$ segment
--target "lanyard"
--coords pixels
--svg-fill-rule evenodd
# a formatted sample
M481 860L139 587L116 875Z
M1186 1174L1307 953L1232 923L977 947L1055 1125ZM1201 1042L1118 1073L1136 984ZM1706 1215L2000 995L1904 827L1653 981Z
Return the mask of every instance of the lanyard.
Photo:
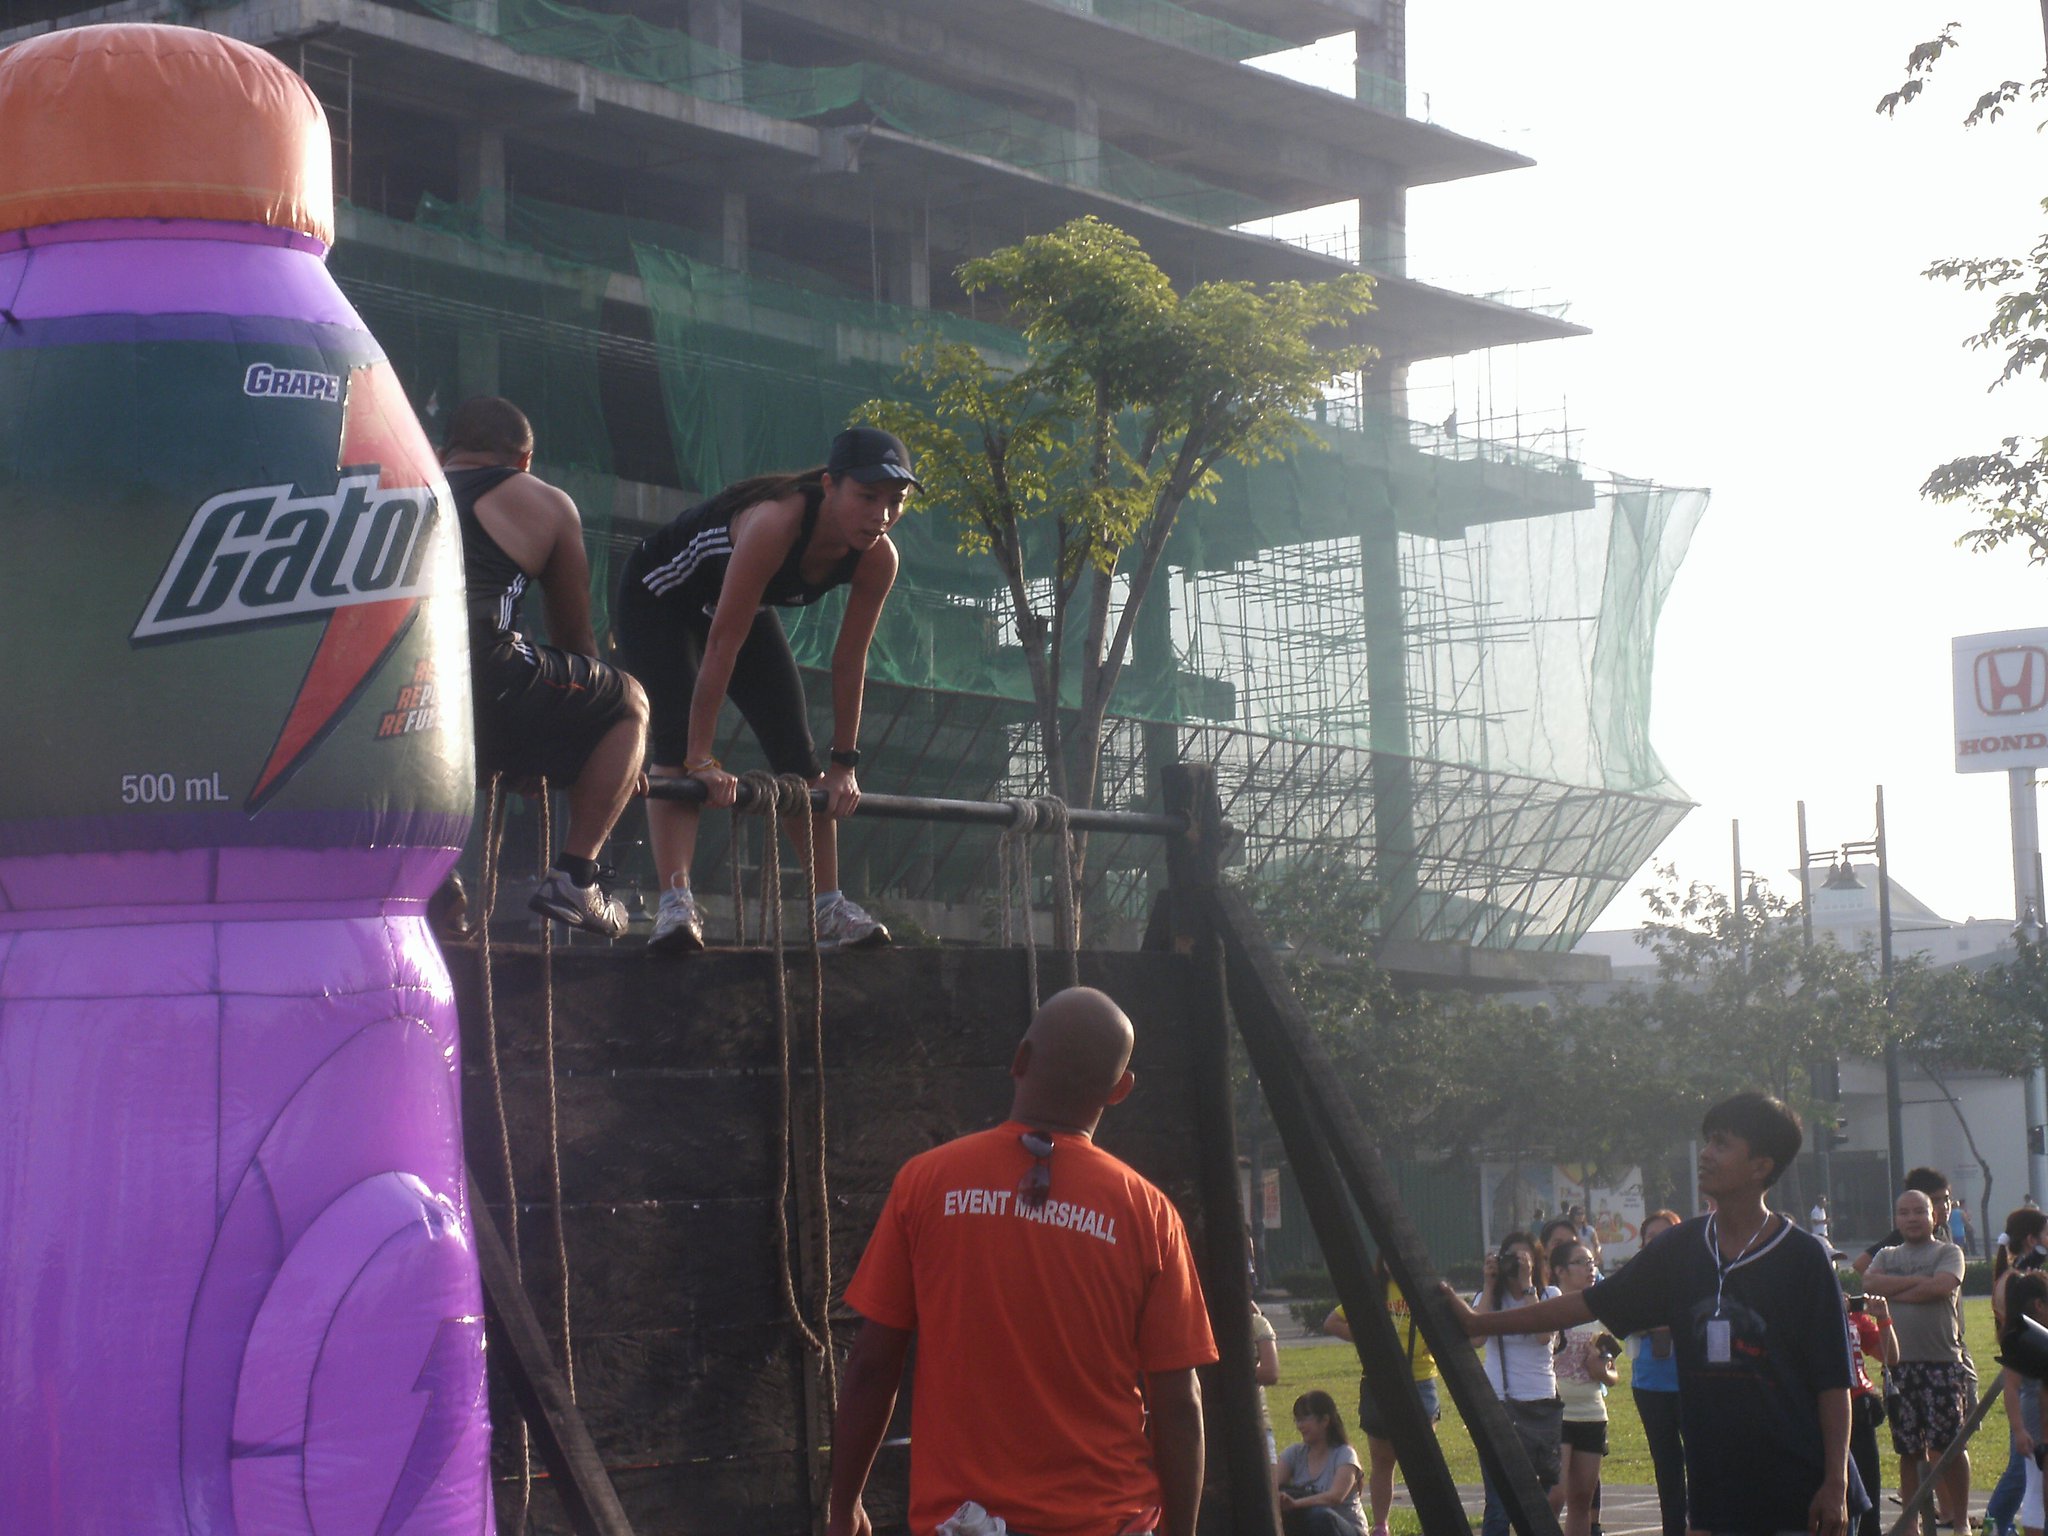
M1723 1316L1723 1291L1727 1275L1747 1257L1750 1249L1770 1226L1771 1214L1767 1210L1764 1220L1732 1261L1723 1261L1719 1245L1716 1218L1710 1215L1705 1230L1705 1235L1716 1269L1716 1294L1713 1318L1718 1319Z

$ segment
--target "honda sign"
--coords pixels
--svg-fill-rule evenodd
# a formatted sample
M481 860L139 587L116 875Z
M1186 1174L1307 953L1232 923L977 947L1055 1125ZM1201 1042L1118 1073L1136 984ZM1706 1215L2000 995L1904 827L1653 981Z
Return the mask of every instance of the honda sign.
M1953 642L1956 766L1959 772L1999 771L2048 765L2048 628L1955 638Z

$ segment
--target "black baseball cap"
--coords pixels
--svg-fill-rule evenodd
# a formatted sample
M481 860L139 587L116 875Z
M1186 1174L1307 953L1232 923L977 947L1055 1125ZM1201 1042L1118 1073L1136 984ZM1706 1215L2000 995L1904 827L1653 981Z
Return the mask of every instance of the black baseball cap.
M911 456L902 441L891 433L873 427L852 427L843 431L833 440L827 466L827 472L836 478L846 476L863 483L891 480L901 481L921 490L922 486L913 474Z

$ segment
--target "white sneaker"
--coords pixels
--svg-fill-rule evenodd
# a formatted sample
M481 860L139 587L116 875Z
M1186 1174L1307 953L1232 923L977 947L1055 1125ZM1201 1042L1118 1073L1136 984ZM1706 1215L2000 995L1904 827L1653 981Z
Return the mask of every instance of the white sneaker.
M679 954L704 950L706 943L701 915L690 889L673 887L663 892L648 947L651 952Z
M596 882L587 887L577 886L565 870L551 867L529 899L529 909L572 928L579 929L615 940L626 932L628 920L624 905Z
M820 950L829 950L882 947L892 943L886 928L852 900L840 895L818 911L816 918Z

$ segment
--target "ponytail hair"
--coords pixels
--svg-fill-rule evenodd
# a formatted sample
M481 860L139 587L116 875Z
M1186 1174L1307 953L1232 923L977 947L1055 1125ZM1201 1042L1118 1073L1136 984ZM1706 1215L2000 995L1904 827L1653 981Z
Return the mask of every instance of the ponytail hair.
M729 484L709 499L706 507L721 516L733 514L764 501L780 500L801 490L821 485L827 473L825 466L821 465L800 471L781 471L752 476Z
M2006 1219L2004 1240L2000 1242L1993 1259L1993 1282L2014 1266L2013 1251L2026 1252L2048 1227L2048 1212L2029 1207L2021 1207L2011 1211Z

